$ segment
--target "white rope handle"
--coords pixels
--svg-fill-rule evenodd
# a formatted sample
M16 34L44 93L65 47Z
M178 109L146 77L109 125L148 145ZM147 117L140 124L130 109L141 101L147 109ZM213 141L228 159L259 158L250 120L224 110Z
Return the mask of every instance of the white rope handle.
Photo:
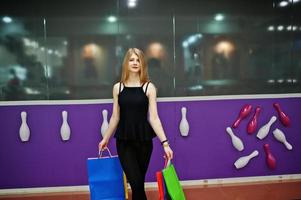
M99 150L99 158L103 157L102 156L102 152L106 150L109 152L109 156L112 157L112 155L108 147L103 148L105 149Z

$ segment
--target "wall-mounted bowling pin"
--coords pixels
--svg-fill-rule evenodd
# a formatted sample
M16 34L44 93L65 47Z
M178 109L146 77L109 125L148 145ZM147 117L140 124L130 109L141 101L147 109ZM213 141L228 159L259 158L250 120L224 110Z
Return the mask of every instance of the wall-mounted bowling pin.
M29 140L30 136L30 131L29 127L27 123L27 114L24 110L22 113L21 111L21 125L19 129L19 136L22 142L27 142Z
M268 135L271 125L278 119L274 116L272 116L269 122L260 128L256 136L258 138L262 140L263 139Z
M254 133L256 131L257 127L257 122L259 114L261 110L262 109L258 106L255 111L255 113L250 122L248 123L247 128L247 133L250 134Z
M259 152L256 150L254 151L249 155L247 156L243 156L236 160L234 164L237 170L238 169L245 167L248 164L251 159L257 156L258 156Z
M274 137L280 142L283 143L288 150L292 150L292 148L293 148L291 144L287 142L285 134L279 129L276 128L273 132Z
M239 151L242 151L244 149L244 145L240 138L239 138L235 135L230 127L227 127L226 130L227 133L231 136L232 144L234 147L235 148Z
M269 144L264 144L264 149L266 156L266 160L267 166L271 169L275 169L276 167L276 160L274 156L272 154L270 150L270 148Z
M273 105L275 109L276 109L278 113L279 119L284 126L289 127L290 125L290 120L288 116L281 110L279 103L274 103Z
M105 108L102 112L102 117L103 119L101 127L101 134L103 138L104 136L104 135L109 126L107 116L108 118L108 112Z
M68 141L70 138L71 132L70 127L68 123L68 115L67 111L62 111L62 118L63 120L60 131L61 137L63 141Z
M248 116L252 109L252 106L248 104L246 105L241 109L238 117L234 123L233 122L232 128L237 128L241 121L242 120Z
M186 117L187 112L187 108L186 107L182 107L181 110L181 116L182 116L179 127L181 135L185 137L186 136L188 136L189 130L189 124Z

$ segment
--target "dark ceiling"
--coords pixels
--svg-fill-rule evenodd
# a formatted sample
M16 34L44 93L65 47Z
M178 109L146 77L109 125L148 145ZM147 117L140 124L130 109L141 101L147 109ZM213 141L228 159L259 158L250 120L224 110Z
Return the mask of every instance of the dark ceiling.
M203 16L221 12L233 15L270 15L276 12L287 13L293 13L300 16L301 10L299 4L293 7L281 8L277 8L278 0L254 0L250 1L240 0L138 0L138 6L134 9L127 8L127 0L86 0L84 1L58 0L47 1L43 0L1 0L0 13L2 15L7 15L33 17L60 17L64 16L81 17L88 17L105 16L111 14L118 14L122 16L160 15L192 15Z

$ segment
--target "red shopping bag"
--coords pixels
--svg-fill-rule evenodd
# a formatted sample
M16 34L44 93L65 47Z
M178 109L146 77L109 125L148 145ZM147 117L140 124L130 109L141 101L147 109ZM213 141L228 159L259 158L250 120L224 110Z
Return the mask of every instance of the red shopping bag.
M164 184L163 186L164 182L163 184L164 181L162 173L162 171L158 171L157 173L156 171L156 175L158 187L159 196L159 200L164 200Z
M159 200L169 200L171 199L167 191L166 186L165 184L163 175L162 170L157 172L156 171L156 176L158 187L159 196ZM168 161L166 158L165 161L164 168L166 168Z

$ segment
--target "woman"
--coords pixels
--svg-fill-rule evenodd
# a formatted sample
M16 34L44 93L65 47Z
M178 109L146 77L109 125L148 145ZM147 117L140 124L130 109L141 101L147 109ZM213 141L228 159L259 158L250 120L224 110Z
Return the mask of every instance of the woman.
M131 186L133 200L146 200L146 196L144 188L145 177L153 148L152 138L157 135L164 149L166 155L168 159L173 159L173 152L170 147L157 112L156 97L156 87L149 81L148 76L147 67L144 55L141 50L134 48L130 48L125 55L122 68L122 74L121 81L115 84L113 88L113 111L108 128L104 135L104 137L99 144L99 149L102 150L106 147L113 132L117 129L115 133L117 152L123 169ZM148 118L148 112L149 114L149 121Z

